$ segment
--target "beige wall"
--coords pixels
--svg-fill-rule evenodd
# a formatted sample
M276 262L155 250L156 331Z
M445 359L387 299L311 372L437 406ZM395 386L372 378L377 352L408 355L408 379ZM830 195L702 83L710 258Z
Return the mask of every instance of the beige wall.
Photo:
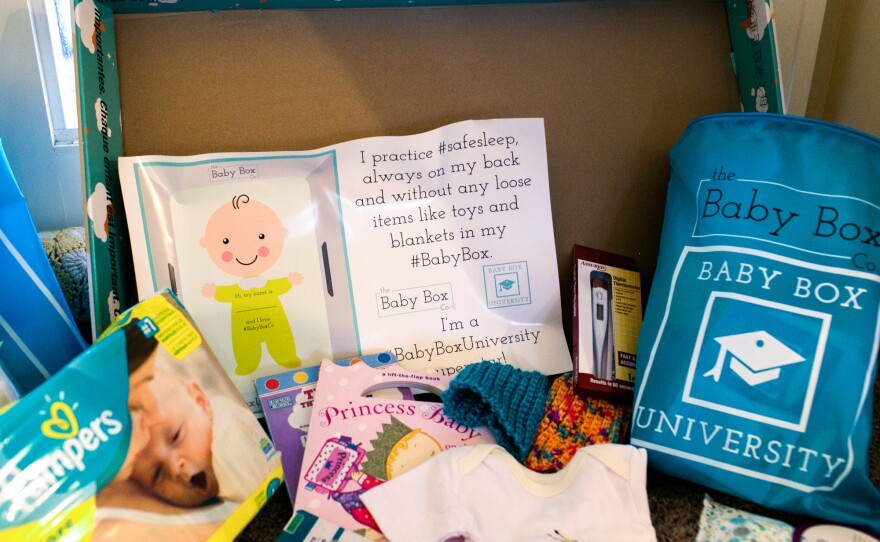
M813 116L855 128L880 137L880 0L829 0L817 64L809 112Z

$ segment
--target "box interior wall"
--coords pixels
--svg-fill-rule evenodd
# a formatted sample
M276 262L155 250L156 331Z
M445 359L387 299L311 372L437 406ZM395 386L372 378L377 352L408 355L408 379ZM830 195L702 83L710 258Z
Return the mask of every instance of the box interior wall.
M605 1L429 7L305 10L253 10L164 14L120 14L114 15L125 155L157 154L184 155L213 152L309 150L360 137L413 134L461 120L506 117L543 117L545 122L553 219L565 323L570 321L572 246L581 244L634 257L642 276L646 300L658 252L669 168L668 153L689 122L700 115L739 110L723 1Z

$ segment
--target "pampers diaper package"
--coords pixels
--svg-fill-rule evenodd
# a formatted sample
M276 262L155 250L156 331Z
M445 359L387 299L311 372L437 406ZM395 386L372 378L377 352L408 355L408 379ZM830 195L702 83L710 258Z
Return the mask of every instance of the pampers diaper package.
M204 540L216 535L229 540L252 519L282 481L279 453L243 401L177 299L168 292L143 301L126 312L92 346L53 377L0 416L0 541L39 540L136 540L141 539Z

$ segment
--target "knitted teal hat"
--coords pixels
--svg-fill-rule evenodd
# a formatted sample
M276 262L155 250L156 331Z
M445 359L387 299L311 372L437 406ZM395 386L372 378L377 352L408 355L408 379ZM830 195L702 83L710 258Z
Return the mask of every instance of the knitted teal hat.
M544 414L549 390L549 385L546 376L536 371L525 371L512 366L494 362L483 361L466 366L456 375L441 395L444 413L456 421L470 427L487 426L498 443L520 462L525 460Z

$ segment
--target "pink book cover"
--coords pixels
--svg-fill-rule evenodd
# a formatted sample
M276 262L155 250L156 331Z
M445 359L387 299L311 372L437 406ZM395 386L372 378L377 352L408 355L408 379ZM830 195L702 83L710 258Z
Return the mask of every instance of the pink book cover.
M298 483L294 510L303 510L341 526L364 534L379 533L379 528L359 498L362 493L406 472L446 449L459 446L495 442L486 427L470 428L457 423L443 413L442 403L409 399L393 399L364 396L386 387L408 387L414 389L414 393L427 392L438 395L447 388L452 377L430 372L410 372L398 366L372 368L362 364L344 367L325 361L321 365L300 477L287 483Z

